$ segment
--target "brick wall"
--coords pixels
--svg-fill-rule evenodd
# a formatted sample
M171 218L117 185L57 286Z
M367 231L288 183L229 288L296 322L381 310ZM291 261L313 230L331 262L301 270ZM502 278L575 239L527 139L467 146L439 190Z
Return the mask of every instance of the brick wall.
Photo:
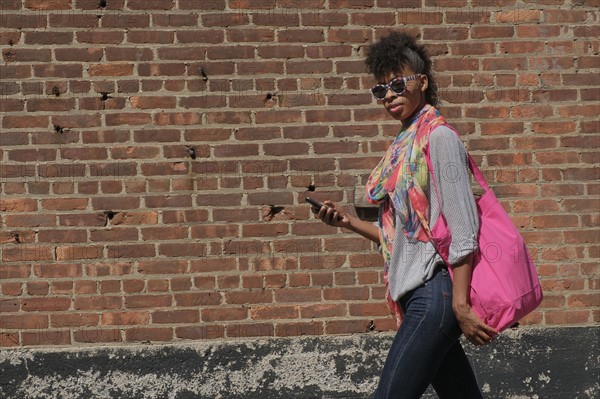
M599 42L598 1L306 0L0 0L1 95L0 202L0 347L40 345L80 345L273 336L337 334L393 329L393 322L385 305L380 256L366 239L316 222L302 199L308 194L353 205L358 191L398 127L371 98L367 90L372 83L363 66L365 44L398 27L420 36L433 55L445 116L454 123L527 240L545 288L545 303L523 323L547 325L588 325L600 322L598 247Z

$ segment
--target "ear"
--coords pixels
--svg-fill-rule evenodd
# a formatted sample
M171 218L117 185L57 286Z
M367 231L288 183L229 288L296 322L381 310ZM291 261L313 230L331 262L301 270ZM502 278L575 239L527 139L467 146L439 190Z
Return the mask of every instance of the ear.
M421 76L420 74L421 90L423 92L425 92L427 90L428 86L428 79L427 75L423 74Z

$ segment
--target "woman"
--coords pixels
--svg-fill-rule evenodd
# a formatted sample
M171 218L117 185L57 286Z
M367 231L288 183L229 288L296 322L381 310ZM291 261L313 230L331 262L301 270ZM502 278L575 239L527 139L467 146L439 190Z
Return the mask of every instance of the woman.
M326 224L350 229L380 245L385 265L384 274L388 291L388 302L395 311L399 325L381 375L375 398L419 398L431 383L440 398L482 398L481 393L469 362L459 341L461 331L474 345L482 345L491 341L498 332L482 322L472 310L468 300L471 272L471 256L477 249L478 217L469 178L466 150L454 130L448 126L435 107L437 103L436 87L431 70L431 62L424 47L407 34L394 32L369 47L365 61L369 71L379 83L370 90L394 120L401 122L400 131L382 159L372 172L366 187L368 201L379 205L379 218L375 225L343 212L330 200L316 213ZM453 265L454 277L453 282L444 263L429 240L429 227L435 226L441 208L452 234L449 261ZM423 152L428 143L433 170L430 175Z

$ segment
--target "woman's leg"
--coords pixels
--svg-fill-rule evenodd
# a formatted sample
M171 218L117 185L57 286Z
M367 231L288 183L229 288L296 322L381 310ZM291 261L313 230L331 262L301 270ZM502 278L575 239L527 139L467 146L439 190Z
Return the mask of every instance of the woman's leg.
M483 397L468 359L458 339L450 350L449 350L441 364L432 382L434 388L440 399L478 399Z
M452 283L446 269L441 269L431 280L424 285L410 292L402 298L401 303L405 311L405 318L394 339L384 366L377 390L374 399L419 399L436 375L440 366L457 342L461 332L452 310ZM455 357L452 356L446 360L453 364Z

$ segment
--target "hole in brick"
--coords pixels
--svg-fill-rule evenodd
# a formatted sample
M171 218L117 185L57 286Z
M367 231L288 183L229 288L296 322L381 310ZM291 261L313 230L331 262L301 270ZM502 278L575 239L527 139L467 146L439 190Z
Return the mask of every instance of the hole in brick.
M273 94L271 93L267 93L266 97L265 98L267 101L272 99L273 98Z
M203 67L200 67L198 71L202 77L204 82L208 81L208 77Z
M9 39L9 43L8 41L9 46L13 46L14 43L12 39Z
M268 220L272 219L275 215L284 211L284 207L270 205L270 209L268 214L267 217Z
M369 323L368 327L369 331L373 331L375 329L375 325L373 320L372 319Z
M61 96L60 95L60 90L57 86L53 86L52 91L53 94L57 97Z
M14 232L11 234L16 244L17 243L22 243L22 241L21 241L19 233L15 232Z
M103 214L105 219L104 222L104 227L108 226L109 221L113 219L118 212L116 212L108 210L109 211L104 211Z
M196 150L194 146L191 146L187 145L185 146L191 159L196 159Z
M64 128L59 125L55 125L57 124L53 125L54 129L55 132L58 133L64 133Z
M107 92L102 92L100 97L101 101L107 101L110 97Z
M100 0L98 3L98 8L105 8L107 5L107 1L105 0Z
M316 190L316 186L312 184L311 184L307 187L308 191L314 192Z

